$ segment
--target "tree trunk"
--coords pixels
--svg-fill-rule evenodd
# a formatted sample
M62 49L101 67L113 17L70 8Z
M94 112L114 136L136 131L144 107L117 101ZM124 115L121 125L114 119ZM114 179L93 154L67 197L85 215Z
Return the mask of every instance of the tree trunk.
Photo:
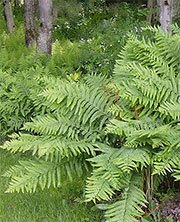
M33 0L26 0L24 1L25 17L25 38L26 44L29 48L30 47L34 45L36 41L36 33L35 16L35 1Z
M4 0L4 15L6 22L6 24L8 32L13 32L14 30L15 25L14 23L14 19L13 15L12 8L10 0Z
M52 48L52 18L53 20L52 11L52 0L39 0L39 24L38 33L37 44L37 48L42 52L47 54L51 54Z
M173 18L175 21L180 19L180 0L173 0Z
M172 17L172 7L173 3L172 1L174 0L158 0L159 13L159 21L161 25L161 27L164 31L171 32L171 28L170 25L171 27Z
M147 22L151 25L153 16L153 12L155 5L155 4L154 0L148 0L147 4L148 12L147 18Z

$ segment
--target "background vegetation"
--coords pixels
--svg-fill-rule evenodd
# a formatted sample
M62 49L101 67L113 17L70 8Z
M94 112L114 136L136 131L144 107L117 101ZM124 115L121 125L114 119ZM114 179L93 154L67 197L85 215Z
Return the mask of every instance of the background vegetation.
M173 35L165 33L155 28L147 28L146 16L148 12L144 4L117 3L113 4L102 1L70 1L54 2L57 12L53 27L53 34L52 57L37 53L35 47L27 48L24 39L23 4L13 5L16 27L13 33L7 34L4 19L0 20L0 135L2 144L0 152L1 162L0 168L2 173L0 187L0 221L7 222L15 221L20 222L25 220L30 222L49 221L77 222L94 221L132 221L170 221L179 221L179 212L176 205L172 206L173 199L167 205L163 198L171 199L178 193L179 167L179 124L180 110L179 106L180 84L179 79L180 43L179 28L174 26ZM3 9L1 5L0 11L3 18ZM31 193L21 193L27 191Z

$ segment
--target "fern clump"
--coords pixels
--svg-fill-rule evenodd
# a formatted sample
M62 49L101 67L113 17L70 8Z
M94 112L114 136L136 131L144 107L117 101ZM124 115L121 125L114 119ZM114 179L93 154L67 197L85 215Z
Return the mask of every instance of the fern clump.
M0 69L0 101L1 99L0 108L0 116L1 121L0 126L1 136L6 136L11 133L18 130L22 127L25 122L30 121L31 118L37 115L43 111L43 104L37 106L38 97L37 95L43 86L43 81L40 77L44 71L40 66L35 69L33 68L28 70L20 71L15 73L10 70L4 71Z
M13 135L14 139L4 144L3 148L12 152L31 152L34 156L43 161L35 160L34 164L30 164L26 168L27 162L21 162L21 168L16 167L11 169L12 181L8 191L33 191L36 187L38 184L44 188L52 184L55 184L56 178L58 182L63 174L67 173L71 179L72 170L76 175L80 175L83 170L87 169L88 164L85 160L90 157L95 156L98 145L96 141L100 141L104 136L104 127L111 115L108 111L111 103L106 95L103 87L99 87L99 90L95 91L93 86L89 86L86 82L78 83L61 80L54 78L44 78L44 84L47 86L40 95L42 100L36 100L36 106L41 105L42 101L47 105L49 112L33 119L33 121L25 124L23 128L23 132L19 134ZM41 164L46 164L45 162L50 165L55 163L58 167L59 175L56 170L51 174L52 167L48 168L45 174L42 173L43 187L39 181L41 169L38 174L32 174L35 165L41 168ZM28 180L23 179L27 172L23 169L28 169L28 178L36 185L34 189ZM17 184L21 181L21 177L24 182L21 183L21 187L18 188ZM20 174L17 178L16 168ZM53 177L55 179L49 179Z
M145 215L145 210L149 216L151 211L149 203L152 202L155 186L159 182L158 178L171 174L177 181L179 177L180 158L179 139L180 132L179 117L179 100L180 90L179 74L180 36L175 29L173 35L165 33L157 28L145 30L152 34L153 38L144 37L140 40L134 36L130 36L126 45L122 51L115 67L113 76L109 79L105 77L92 75L77 82L61 80L57 78L43 78L44 87L35 103L38 107L43 101L49 112L41 114L25 124L21 132L13 136L12 140L5 143L2 148L11 152L28 152L34 156L33 160L22 161L17 165L10 168L5 175L12 178L7 192L22 191L34 192L39 185L42 189L51 186L57 187L61 185L61 179L64 174L71 178L75 176L82 176L85 170L91 170L91 174L87 179L85 194L86 200L98 203L100 207L106 210L105 215L107 222L122 222L137 221ZM176 46L176 51L172 48Z

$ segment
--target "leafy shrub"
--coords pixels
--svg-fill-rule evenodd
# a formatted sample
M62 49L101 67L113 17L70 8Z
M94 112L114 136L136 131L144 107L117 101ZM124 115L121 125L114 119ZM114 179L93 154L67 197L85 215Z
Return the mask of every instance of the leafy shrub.
M40 95L49 109L49 114L41 115L23 126L24 132L14 135L12 140L5 143L2 148L14 152L31 152L35 159L20 162L19 165L13 166L4 175L12 178L7 192L20 191L33 192L39 186L43 189L52 186L57 187L61 185L62 175L67 174L69 178L83 175L84 170L89 169L89 162L93 168L92 175L87 179L86 194L86 201L104 201L100 208L106 209L105 216L108 221L138 221L144 214L143 208L148 206L148 201L152 200L154 190L158 188L159 178L170 173L178 180L179 174L180 146L179 135L180 131L179 122L179 67L180 35L174 30L173 36L158 29L151 29L147 31L152 33L153 39L144 38L140 41L134 36L130 36L128 41L117 62L114 75L111 80L101 76L90 76L77 83L60 80L56 78L45 78L45 88Z
M105 38L110 32L113 39L113 34L119 35L119 38L124 35L127 30L131 30L135 24L139 23L143 24L142 20L145 20L145 16L144 9L136 7L136 6L125 3L116 4L109 7L102 1L92 1L81 3L83 2L67 1L59 7L63 7L65 10L59 9L59 16L54 26L54 37L56 38L63 37L72 41L77 40L83 40L81 39L87 40L90 38L104 34Z
M79 11L79 13L72 13L72 19L69 14L65 15L61 14L54 27L54 39L59 40L61 46L64 48L63 43L61 39L69 39L73 50L74 46L76 51L78 45L78 55L76 59L69 53L65 53L63 54L69 56L69 58L66 57L67 61L72 61L74 65L72 66L76 68L73 71L76 72L77 70L83 74L98 73L102 73L108 75L112 73L115 62L117 55L124 45L126 41L128 36L128 32L132 32L141 35L141 28L146 23L142 22L143 18L144 18L143 9L139 9L125 3L114 5L116 6L108 7L102 2L100 1L92 1L92 4L85 4L79 3L74 5L67 1L64 6L68 12L68 8L74 9ZM61 67L61 59L53 60L55 67ZM72 71L72 68L66 67L66 72ZM59 58L62 54L58 56L58 52L56 58ZM65 52L67 51L65 48Z

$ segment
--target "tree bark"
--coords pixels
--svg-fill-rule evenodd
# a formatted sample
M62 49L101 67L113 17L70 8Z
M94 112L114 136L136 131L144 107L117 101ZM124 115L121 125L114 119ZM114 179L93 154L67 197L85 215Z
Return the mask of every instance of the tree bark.
M25 41L27 46L30 47L34 45L36 41L36 33L35 16L35 1L33 0L25 0L24 2L25 18Z
M173 18L175 21L179 19L180 19L180 0L173 0Z
M154 0L148 0L147 4L148 12L147 18L147 22L151 25L153 16L153 12L155 5L155 4Z
M39 24L38 33L37 44L37 48L42 52L47 54L51 54L52 48L52 22L53 18L52 13L52 0L39 0Z
M159 21L161 25L161 27L164 31L171 32L172 15L173 1L174 0L158 0L159 14Z
M14 19L13 15L12 8L10 0L5 0L3 1L4 7L4 15L6 22L6 24L8 32L13 32L15 27Z

